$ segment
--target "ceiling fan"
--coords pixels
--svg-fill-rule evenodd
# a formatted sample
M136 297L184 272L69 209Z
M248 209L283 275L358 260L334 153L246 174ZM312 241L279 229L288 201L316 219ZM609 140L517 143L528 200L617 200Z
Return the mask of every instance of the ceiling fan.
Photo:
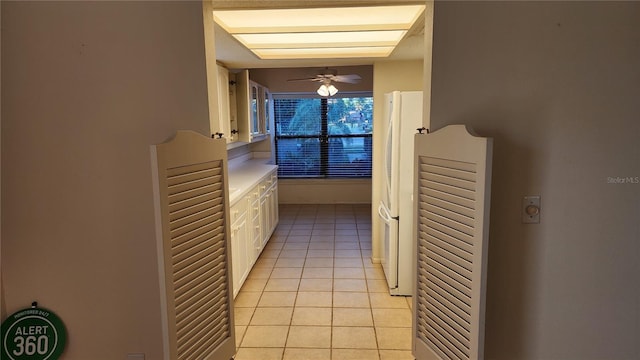
M323 71L317 74L313 77L296 79L290 79L287 81L311 81L320 82L321 84L320 88L317 91L319 95L324 96L332 96L336 94L338 90L331 82L337 82L355 84L360 82L361 78L359 75L355 74L338 75L337 70L333 69L325 68Z
M357 83L361 80L360 76L356 74L338 75L337 70L333 69L325 68L324 70L313 77L296 79L290 79L287 81L314 81L324 83L328 81L331 82L338 82L349 83L353 84Z

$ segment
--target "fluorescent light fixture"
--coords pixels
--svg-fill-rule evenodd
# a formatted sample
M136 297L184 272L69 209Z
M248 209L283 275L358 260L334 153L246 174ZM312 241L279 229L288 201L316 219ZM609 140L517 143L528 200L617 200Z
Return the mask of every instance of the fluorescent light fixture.
M394 48L390 46L388 47L363 47L341 48L304 48L282 49L253 49L254 53L262 59L285 59L330 58L343 58L366 57L385 57L391 54Z
M333 47L394 46L403 38L407 31L405 30L386 30L382 31L360 31L338 32L293 33L274 33L252 34L236 34L235 38L248 48L264 49L271 48L300 48L309 47L311 43L316 48Z
M318 88L317 93L321 96L332 96L338 93L338 89L332 84L327 85L323 84Z
M399 5L395 6L349 7L290 9L217 10L213 11L214 20L226 31L262 59L328 58L373 57L385 57L389 55L424 11L425 5Z
M238 33L309 32L329 31L409 29L418 17L424 11L425 5L401 5L397 6L345 7L323 8L281 9L227 10L214 10L214 19L217 23L231 34Z

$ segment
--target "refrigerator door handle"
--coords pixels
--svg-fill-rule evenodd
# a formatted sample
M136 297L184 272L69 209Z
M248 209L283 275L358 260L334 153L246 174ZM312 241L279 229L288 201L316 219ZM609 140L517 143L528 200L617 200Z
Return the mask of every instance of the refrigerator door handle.
M391 216L387 208L382 201L380 204L378 208L378 213L381 218L385 221L385 223L389 224L391 220L399 220L399 217L395 217Z
M394 153L390 147L391 145L393 132L392 131L393 121L393 117L396 113L392 110L389 118L385 140L384 145L385 153L383 159L384 175L384 185L386 189L386 193L389 198L393 197L392 196L391 191L391 180L392 174L393 168L392 170L389 163L389 159Z
M385 221L385 223L389 223L391 219L390 215L388 212L388 211L382 202L379 205L378 209L378 213L381 219Z
M385 152L383 162L385 173L384 179L385 183L388 209L387 210L397 214L399 210L398 208L397 197L399 193L398 183L399 179L400 141L400 133L401 97L399 92L393 92L392 100L384 146Z

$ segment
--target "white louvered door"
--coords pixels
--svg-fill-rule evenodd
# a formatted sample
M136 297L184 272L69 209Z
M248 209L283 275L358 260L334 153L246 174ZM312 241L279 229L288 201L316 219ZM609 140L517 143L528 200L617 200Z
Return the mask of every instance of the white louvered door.
M416 210L414 224L417 247L415 263L417 272L413 311L413 354L417 360L448 359L482 359L484 347L484 327L485 293L491 177L492 139L473 136L464 125L452 125L430 134L417 135L415 160L416 174L414 189Z
M164 360L229 360L235 353L235 342L231 285L231 263L228 226L227 156L225 139L211 139L191 131L180 131L168 142L151 147L154 181L155 205L163 326Z

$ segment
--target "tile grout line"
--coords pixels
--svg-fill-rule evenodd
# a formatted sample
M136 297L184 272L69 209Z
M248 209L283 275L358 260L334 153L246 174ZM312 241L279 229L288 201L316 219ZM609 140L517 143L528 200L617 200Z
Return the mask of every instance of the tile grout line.
M380 352L371 299L371 286L367 280L370 280L367 271L370 266L365 266L363 252L371 249L363 249L363 242L361 237L370 232L370 225L366 226L358 227L360 217L356 216L352 218L356 229L356 245L347 246L347 249L337 249L337 244L340 236L350 236L342 234L336 235L337 222L336 218L338 214L333 213L333 222L319 223L324 225L317 228L319 230L328 227L326 224L332 223L333 234L331 243L333 247L331 284L330 298L331 317L329 326L332 330L335 326L334 318L335 300L336 263L338 259L336 255L338 250L351 250L354 246L359 253L358 259L360 260L358 268L362 268L364 285L366 290L368 308L372 321L372 325L374 332L374 339L376 346L376 352L379 359L382 355ZM311 233L307 242L305 255L305 259L301 266L301 271L298 278L299 279L294 299L292 312L287 331L285 343L281 357L283 360L288 346L288 340L293 324L293 317L300 294L304 271L306 269L312 269L307 267L312 243L313 243L313 231L316 226L316 222L308 224L308 219L312 216L311 212L301 216L299 209L292 223L287 222L289 229L286 233L279 233L278 236L285 237L274 263L270 266L269 277L266 279L267 283L272 279L278 261L281 257L283 251L290 250L300 250L297 246L289 250L286 244L292 244L288 238L294 229L296 224L295 219L300 218L304 218L304 223L311 226ZM334 334L331 330L330 335L329 355L333 359L333 340ZM263 297L266 290L266 282L260 294L256 308ZM318 221L319 210L315 210L313 215L315 215L315 221ZM327 236L320 231L316 236ZM250 321L253 319L256 309L254 309ZM326 220L329 216L325 214L322 218ZM347 259L343 265L349 265ZM343 279L353 279L348 276ZM344 257L346 259L351 257ZM361 279L357 277L355 279Z

